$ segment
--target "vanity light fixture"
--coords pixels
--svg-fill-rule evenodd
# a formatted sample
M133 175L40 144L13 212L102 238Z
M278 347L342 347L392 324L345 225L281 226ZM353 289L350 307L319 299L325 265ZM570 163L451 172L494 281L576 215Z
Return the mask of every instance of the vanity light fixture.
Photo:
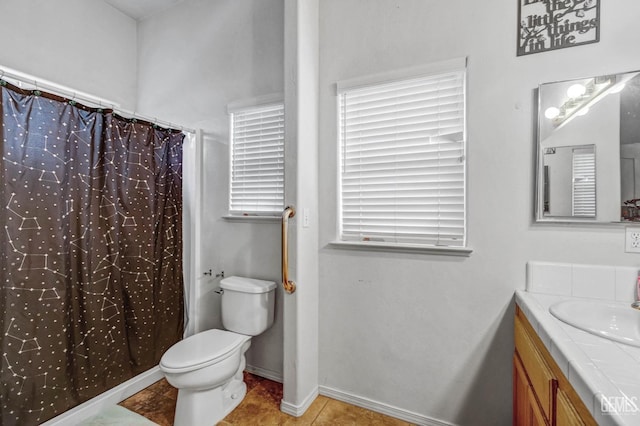
M625 84L627 83L621 82L614 86L609 90L609 93L614 94L621 92L625 87Z
M549 119L554 119L560 115L560 109L559 109L555 107L550 107L545 110L545 117Z
M582 97L587 91L586 87L584 85L580 84L575 84L571 86L570 86L567 91L567 95L570 99L574 99Z
M582 116L586 115L589 111L589 107L587 106L582 107L582 108L575 112L575 116Z
M590 106L595 104L607 94L615 83L615 79L609 76L597 77L599 78L590 79L583 84L575 84L569 87L567 91L568 99L560 106L558 115L553 118L546 117L552 120L555 127L559 128L567 123L574 117L587 114Z

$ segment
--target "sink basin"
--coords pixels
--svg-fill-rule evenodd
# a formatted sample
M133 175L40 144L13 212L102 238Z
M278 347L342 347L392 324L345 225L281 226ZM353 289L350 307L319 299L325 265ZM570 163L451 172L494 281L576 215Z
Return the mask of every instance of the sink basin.
M596 301L572 301L560 302L550 306L549 310L551 314L560 320L572 326L600 337L640 348L640 311L632 308L629 304L611 303Z

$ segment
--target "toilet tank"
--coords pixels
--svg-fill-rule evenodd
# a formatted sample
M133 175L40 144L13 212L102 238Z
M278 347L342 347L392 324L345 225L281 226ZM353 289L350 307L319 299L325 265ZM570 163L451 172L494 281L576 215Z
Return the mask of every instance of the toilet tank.
M275 293L276 282L248 278L232 276L221 280L220 286L223 291L222 296L222 326L227 330L250 336L257 336L273 325L274 317Z

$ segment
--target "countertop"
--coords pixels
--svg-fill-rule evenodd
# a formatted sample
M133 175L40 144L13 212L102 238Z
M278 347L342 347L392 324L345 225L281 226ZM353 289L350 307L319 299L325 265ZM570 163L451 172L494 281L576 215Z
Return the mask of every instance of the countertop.
M571 326L557 319L549 313L549 307L559 301L582 299L575 297L543 294L516 290L516 302L540 337L549 352L564 374L588 408L599 425L640 425L640 348L627 345L596 336ZM629 306L624 302L603 301L603 303L618 303L622 306Z

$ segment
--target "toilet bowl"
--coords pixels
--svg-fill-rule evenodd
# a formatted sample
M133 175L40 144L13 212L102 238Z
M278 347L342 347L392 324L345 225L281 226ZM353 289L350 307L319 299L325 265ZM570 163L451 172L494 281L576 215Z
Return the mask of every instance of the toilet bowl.
M243 380L243 374L246 364L245 353L251 344L250 337L260 334L273 324L275 283L271 282L240 277L229 277L221 281L222 297L222 325L228 330L212 329L197 333L180 341L167 350L162 357L159 367L170 384L179 389L174 422L175 426L210 426L221 420L239 404L246 394L246 385Z
M160 366L169 384L179 389L179 395L176 407L175 424L195 425L204 424L215 424L236 407L246 394L246 387L243 381L243 371L245 367L245 359L244 354L250 345L250 337L223 330L213 329L193 335L173 346L163 355Z

